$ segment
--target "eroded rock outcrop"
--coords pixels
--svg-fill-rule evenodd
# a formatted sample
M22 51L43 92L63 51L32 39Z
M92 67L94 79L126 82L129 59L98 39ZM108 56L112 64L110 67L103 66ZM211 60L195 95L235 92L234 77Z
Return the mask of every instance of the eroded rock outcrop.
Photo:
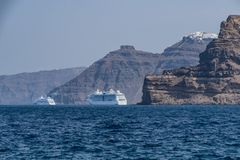
M220 32L218 38L212 41L204 52L200 54L200 64L194 67L182 68L163 72L163 74L159 76L155 75L147 76L144 81L142 103L145 104L240 104L240 16L234 15L228 17L226 21L222 22Z
M149 73L153 73L157 65L158 61L160 57L160 54L155 54L138 50L136 50L133 46L125 45L120 47L120 49L111 52L101 59L94 63L88 68L78 76L65 84L53 90L49 93L49 96L53 97L57 103L70 104L81 104L85 103L86 97L97 89L103 90L107 90L111 88L115 90L119 90L127 95L129 103L139 102L142 94L141 90L145 75Z
M123 45L117 50L111 52L101 59L94 63L78 76L70 81L61 86L56 88L49 93L49 96L53 97L56 102L62 104L84 104L87 96L88 95L93 92L97 89L103 90L107 90L111 88L115 90L119 90L125 94L128 100L128 103L135 103L140 101L142 93L141 91L145 75L153 73L156 67L161 56L160 54L155 54L143 51L137 50L132 46L127 45Z
M143 83L146 75L154 73L160 74L165 69L173 69L185 66L197 65L199 60L199 54L206 49L207 44L214 39L217 35L211 33L197 32L186 36L179 42L167 48L163 54L155 54L134 49L134 46L126 45L121 46L119 50L113 51L108 54L104 57L93 64L77 77L61 86L56 88L49 93L49 96L53 97L57 103L64 104L84 104L87 95L93 92L97 89L106 90L110 88L117 90L117 89L125 93L129 104L139 103L141 100Z
M213 33L201 32L195 32L190 34L183 37L182 40L167 48L166 48L162 54L162 58L160 59L154 74L161 74L163 70L168 70L175 69L177 68L186 66L186 67L198 65L199 63L199 54L205 50L207 45L214 39L216 39L218 35Z

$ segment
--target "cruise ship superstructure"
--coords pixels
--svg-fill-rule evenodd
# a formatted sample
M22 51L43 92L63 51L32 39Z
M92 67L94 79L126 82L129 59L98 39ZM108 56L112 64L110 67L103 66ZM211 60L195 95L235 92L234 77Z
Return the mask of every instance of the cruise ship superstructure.
M36 100L33 104L36 105L56 105L55 101L50 97L45 98L42 96Z
M88 96L87 101L90 105L127 105L127 100L123 92L122 94L119 90L115 91L113 89L109 89L111 90L104 92L106 91L102 91L98 90Z

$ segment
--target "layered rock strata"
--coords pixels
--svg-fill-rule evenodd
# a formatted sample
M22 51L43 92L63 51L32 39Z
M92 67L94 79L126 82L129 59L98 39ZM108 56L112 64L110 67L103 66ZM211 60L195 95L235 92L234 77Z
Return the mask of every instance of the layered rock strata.
M154 74L161 74L163 70L168 70L175 69L181 67L188 66L186 67L198 65L199 63L199 54L205 50L207 45L214 39L216 39L218 35L213 33L201 32L197 32L189 34L183 37L182 40L167 48L166 48L162 54L162 58L160 59Z
M146 75L155 73L160 74L165 69L172 69L184 66L197 65L199 60L199 54L206 49L207 44L218 36L210 33L197 32L186 36L179 42L169 47L161 54L155 54L143 51L137 50L132 46L126 45L121 46L119 50L113 51L108 54L104 57L93 64L78 76L65 84L52 90L49 94L49 96L53 97L57 103L64 104L84 104L88 94L93 93L96 89L107 90L111 88L116 90L117 89L126 94L127 99L129 104L139 103L141 100L143 83Z
M94 63L78 76L70 81L61 86L56 88L49 93L49 96L53 97L56 102L62 104L84 104L87 96L92 93L97 89L104 90L108 90L111 88L115 90L119 90L125 94L127 98L129 103L140 102L142 93L141 91L145 75L153 73L157 65L161 55L137 50L132 46L125 45L120 47L120 49L111 52L101 59Z
M222 22L220 32L218 38L214 40L208 45L206 50L200 54L200 58L199 65L192 67L182 68L163 72L161 76L155 75L147 76L144 82L143 91L142 104L240 104L240 16L234 15L228 17L226 21Z

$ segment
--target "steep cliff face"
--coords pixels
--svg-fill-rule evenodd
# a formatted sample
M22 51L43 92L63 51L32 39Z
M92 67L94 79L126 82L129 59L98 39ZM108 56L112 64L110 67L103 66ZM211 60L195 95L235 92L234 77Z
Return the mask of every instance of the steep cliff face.
M199 54L205 50L207 45L212 41L212 40L217 38L217 35L213 33L201 32L195 32L183 37L182 40L175 44L165 49L163 53L162 52L163 58L161 58L157 67L155 71L155 74L161 74L163 70L168 70L186 66L194 66L198 64L199 62Z
M200 54L200 64L194 67L182 68L168 71L164 71L162 75L158 76L157 75L147 76L144 82L142 102L144 104L240 104L240 31L240 16L229 16L225 22L222 22L220 32L218 38L214 40L208 45L206 50Z
M87 95L93 92L97 89L106 90L110 88L117 89L121 91L126 94L129 104L141 102L142 93L142 89L144 78L146 75L154 73L160 74L164 69L172 69L184 66L194 65L198 64L199 54L204 51L208 43L218 36L217 35L208 33L200 32L196 32L184 37L181 41L166 49L163 54L154 54L142 51L137 50L132 46L123 46L118 50L109 53L103 58L92 65L77 77L76 78L57 88L56 88L49 93L49 96L53 97L58 103L71 104L79 104L84 103Z
M35 99L40 97L41 95L45 95L52 89L65 83L80 74L85 68L84 67L80 67L78 68L74 68L55 70L48 71L44 71L29 73L23 73L14 75L10 75L0 76L0 104L32 104L32 103Z
M122 47L118 50L111 52L101 59L93 64L78 76L72 80L61 86L51 91L49 94L52 97L59 103L71 104L76 103L74 104L84 103L87 95L91 93L97 89L103 90L107 90L111 88L117 90L117 89L126 94L129 103L139 102L142 94L141 91L142 86L145 75L153 73L158 63L161 54L155 54L137 50L132 46L120 46Z

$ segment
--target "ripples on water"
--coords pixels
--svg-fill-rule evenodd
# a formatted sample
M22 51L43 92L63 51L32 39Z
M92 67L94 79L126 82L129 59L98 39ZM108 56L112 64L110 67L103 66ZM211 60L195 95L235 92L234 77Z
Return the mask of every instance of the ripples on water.
M117 107L67 107L61 106L57 107L34 107L28 106L24 107L10 106L2 106L0 109L0 159L235 159L240 158L240 106L207 106L203 107L199 106L171 106L153 107L147 106L143 107L139 106Z

